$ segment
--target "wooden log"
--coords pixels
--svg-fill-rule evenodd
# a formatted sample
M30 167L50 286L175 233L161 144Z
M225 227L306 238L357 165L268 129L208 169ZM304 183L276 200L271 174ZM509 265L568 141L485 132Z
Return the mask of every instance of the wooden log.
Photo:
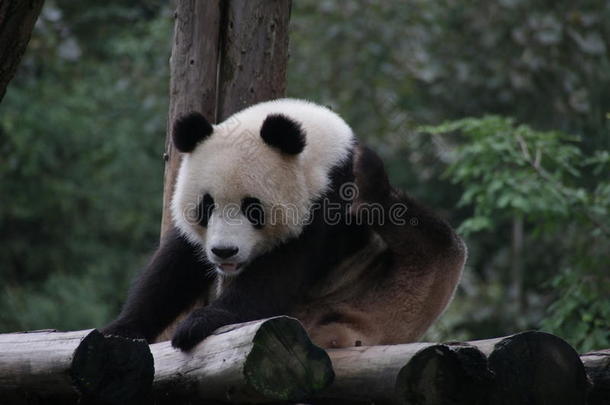
M68 332L43 331L0 335L0 398L30 398L25 402L37 402L32 399L44 399L46 403L54 399L64 403L74 403L79 395L86 400L107 404L133 403L147 395L150 391L154 370L152 356L146 342L114 337L105 337L95 329L82 331Z
M383 403L396 403L416 405L431 404L548 404L584 404L587 386L585 372L578 355L570 345L558 337L543 332L526 332L507 337L459 343L436 344L432 343L418 343L388 346L360 347L328 351L336 374L334 384L317 396L329 404L334 399Z
M510 336L506 338L482 341L472 343L488 355L489 367L494 374L494 381L489 402L500 405L527 404L582 405L586 404L586 394L588 386L585 370L577 352L567 342L556 336L543 332L529 331Z
M489 390L491 375L486 364L486 358L477 348L466 343L457 344L411 343L398 345L359 347L328 350L335 372L335 381L329 388L318 395L321 400L315 403L331 404L340 399L379 404L389 403L412 404L452 404L457 403L472 404L483 403ZM465 402L455 402L456 398Z
M580 356L588 376L592 385L588 394L587 403L589 405L610 405L610 349L606 349L587 353Z
M334 376L330 360L325 351L312 343L301 324L296 319L287 317L277 317L264 320L222 327L187 354L175 349L167 342L152 344L151 348L155 361L154 397L159 402L175 403L176 397L205 399L230 402L249 402L302 401L327 388Z
M414 405L434 404L453 405L461 404L482 405L488 403L492 378L492 374L488 368L486 356L474 346L467 344L441 344L430 346L417 352L412 358L400 371L397 377L394 391L398 403Z
M315 399L315 403L340 403L360 401L369 403L438 404L584 404L587 387L585 367L593 384L587 401L591 405L608 404L610 380L610 350L587 353L580 358L567 343L555 336L539 332L526 332L504 338L445 344L419 343L388 346L358 347L325 351L312 344L300 323L293 318L278 317L221 328L190 352L186 353L173 349L168 342L148 346L144 342L114 337L104 337L96 331L58 332L44 331L0 335L0 403L76 403L79 393L85 401L110 404L146 402L169 403L198 401L245 402L254 403L288 401L294 402ZM153 384L153 356L156 371ZM15 401L25 396L26 401Z
M177 0L174 16L175 22L172 52L170 60L170 101L165 149L165 161L163 207L161 230L161 237L171 226L171 215L169 207L174 188L175 180L181 160L180 153L173 148L171 136L172 126L177 117L192 111L200 112L211 121L215 121L216 107L216 92L219 38L221 13L221 1Z
M317 396L326 399L326 403L333 403L337 400L342 399L357 401L373 401L377 403L392 402L395 398L394 389L396 377L401 369L418 351L431 345L430 343L411 343L413 344L378 346L365 346L337 349L331 349L327 351L332 363L335 374L334 383Z

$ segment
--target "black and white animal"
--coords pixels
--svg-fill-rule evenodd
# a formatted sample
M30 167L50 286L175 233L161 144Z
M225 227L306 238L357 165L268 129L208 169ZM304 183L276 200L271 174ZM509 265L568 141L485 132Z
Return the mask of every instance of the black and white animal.
M172 200L173 230L167 234L151 260L132 286L120 316L104 329L104 333L157 341L170 339L175 347L188 350L221 326L279 315L291 315L301 320L314 342L323 347L348 347L359 341L362 345L406 343L417 340L444 310L452 298L465 262L466 247L448 224L405 194L391 187L381 159L370 149L358 143L350 127L338 115L326 108L303 100L281 99L254 105L213 126L200 113L191 113L176 121L173 127L173 144L183 155Z

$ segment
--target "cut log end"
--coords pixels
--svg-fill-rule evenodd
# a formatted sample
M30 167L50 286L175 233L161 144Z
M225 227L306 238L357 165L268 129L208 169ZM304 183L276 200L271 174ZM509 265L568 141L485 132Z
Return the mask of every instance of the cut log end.
M413 405L424 404L470 404L474 405L487 403L489 392L489 385L492 376L487 367L486 357L475 347L464 345L441 345L431 346L421 350L402 368L397 377L395 389L396 397L400 403Z
M284 317L278 317L266 321L257 332L253 339L253 346L244 366L244 375L249 385L266 398L281 401L300 401L310 397L328 387L334 379L334 374L331 362L325 351L312 343L301 324L295 319Z
M610 405L610 350L599 350L599 351L588 353L581 356L581 360L582 360L592 385L588 395L588 405Z
M585 404L588 385L584 367L577 353L568 343L556 336L547 333L530 331L517 334L504 339L496 344L493 352L489 357L489 366L495 374L495 382L491 402L495 404L540 403L574 405Z
M85 400L96 403L111 404L135 403L145 398L150 394L154 373L153 358L148 345L144 340L133 340L115 336L103 336L98 330L93 330L82 341L75 351L70 374L75 387Z

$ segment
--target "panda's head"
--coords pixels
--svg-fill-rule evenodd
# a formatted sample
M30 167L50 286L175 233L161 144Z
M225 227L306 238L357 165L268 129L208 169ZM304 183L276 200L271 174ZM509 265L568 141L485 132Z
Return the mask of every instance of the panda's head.
M324 196L331 184L331 172L349 159L353 145L353 136L351 130L342 119L326 108L300 100L283 99L258 104L236 114L218 125L211 125L200 113L191 113L177 120L173 128L173 143L183 156L172 201L172 212L174 223L181 233L201 249L207 259L223 276L236 276L252 260L290 238L299 236L310 218L313 207Z

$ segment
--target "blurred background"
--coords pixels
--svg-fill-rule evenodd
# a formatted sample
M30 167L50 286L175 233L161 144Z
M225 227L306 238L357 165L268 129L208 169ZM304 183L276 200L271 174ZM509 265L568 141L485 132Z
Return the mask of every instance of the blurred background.
M330 105L385 158L393 183L437 210L462 232L470 249L470 258L453 304L425 338L431 340L456 340L499 336L526 329L539 329L559 334L582 351L610 346L610 5L606 0L552 1L496 0L324 1L300 0L292 2L288 95ZM101 326L118 314L131 279L158 243L161 214L163 153L168 105L168 63L173 26L170 6L162 0L125 0L93 1L47 0L24 58L0 106L0 332L45 328L80 329Z

